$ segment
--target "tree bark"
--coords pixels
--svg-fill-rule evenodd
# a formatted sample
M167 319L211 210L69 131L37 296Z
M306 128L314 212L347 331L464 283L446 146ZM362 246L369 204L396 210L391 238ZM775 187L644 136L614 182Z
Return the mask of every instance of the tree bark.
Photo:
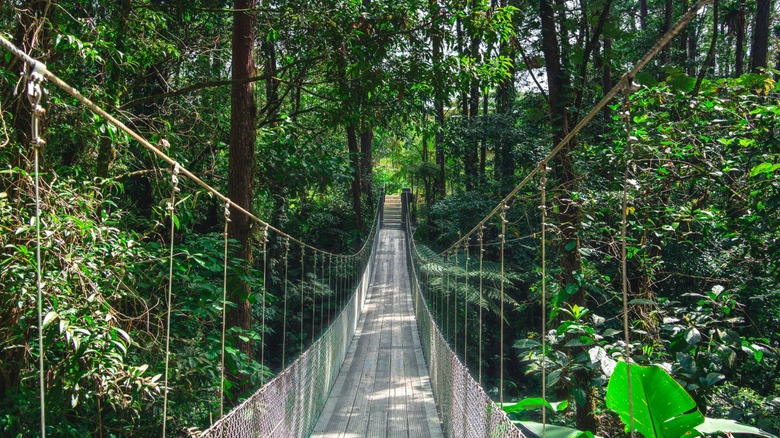
M444 87L442 65L442 36L440 28L441 12L437 0L429 0L429 13L431 20L432 59L433 69L434 103L436 126L436 130L434 143L438 173L435 185L439 200L446 196L446 187L445 156L443 146L444 108L445 92Z
M231 90L231 114L228 183L229 199L248 211L252 212L253 185L254 177L255 127L257 107L254 99L252 82L233 83ZM255 0L235 0L234 4L231 66L233 81L239 81L252 77L254 73L254 19L252 14L244 11L255 8ZM227 326L249 331L252 327L252 311L249 299L251 291L249 285L239 279L233 279L230 285L228 299L237 306L228 308L227 317ZM239 242L231 257L245 260L247 267L251 266L253 261L251 238L252 223L250 218L242 214L233 214L229 228L229 237ZM243 341L237 337L235 340L237 348L250 359L253 357L253 343ZM234 393L240 393L247 387L246 380L233 375L232 379L238 389Z
M574 146L571 142L555 157L555 175L560 184L556 198L560 231L560 285L569 297L566 302L587 308L586 296L577 279L577 275L582 271L578 234L580 227L580 206L573 198L572 193L576 192L578 187L578 176L575 171L573 160L570 154ZM550 0L540 0L542 44L548 81L548 95L552 125L560 127L554 138L556 145L569 131L568 115L566 109L571 102L566 91L570 86L570 81L562 66L563 55L559 47L559 37L556 31L555 15ZM595 400L588 373L584 371L575 373L575 379L585 395L585 402L577 405L576 421L577 427L582 430L595 430L596 424L595 413ZM559 20L564 19L559 12ZM579 354L574 350L571 354Z
M363 227L362 206L361 202L362 194L361 171L360 154L356 129L353 124L346 127L347 134L348 152L352 163L353 173L353 178L351 186L353 207L357 229L362 231Z
M373 129L370 127L360 135L360 152L361 174L361 186L362 192L366 195L368 203L369 215L374 209L373 176L373 163L372 150L374 134L373 133Z
M760 69L768 67L767 66L769 35L770 9L770 0L757 0L757 6L751 51L751 72L758 73Z
M693 96L697 95L707 71L714 63L716 44L717 46L718 32L718 23L719 19L718 15L719 11L719 0L713 0L713 25L711 42L708 51L707 56L697 78L692 94Z
M648 9L647 0L640 0L640 28L644 31L647 27Z
M469 164L467 167L466 182L466 186L467 190L471 190L479 183L480 159L480 139L474 134L470 143L466 144L467 150L466 159ZM480 79L475 76L471 78L470 87L469 116L471 132L475 131L477 124L477 119L479 114L480 94ZM475 32L471 35L471 42L469 50L469 54L477 63L481 41L481 37Z

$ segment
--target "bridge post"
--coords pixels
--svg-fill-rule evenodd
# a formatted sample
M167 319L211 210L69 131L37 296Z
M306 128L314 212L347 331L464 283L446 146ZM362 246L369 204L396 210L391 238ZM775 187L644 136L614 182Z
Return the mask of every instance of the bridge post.
M410 210L409 211L410 203L412 198L411 189L409 188L403 188L401 196L401 226L404 231L406 230L407 220Z

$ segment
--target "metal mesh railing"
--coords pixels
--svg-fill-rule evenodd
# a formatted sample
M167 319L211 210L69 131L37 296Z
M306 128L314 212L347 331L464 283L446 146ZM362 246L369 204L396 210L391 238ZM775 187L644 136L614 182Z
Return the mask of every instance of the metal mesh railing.
M512 422L506 413L495 403L490 398L471 375L467 367L463 365L448 343L436 324L422 293L418 276L418 266L422 259L417 252L410 227L410 221L407 220L407 263L412 290L415 314L422 348L430 376L430 381L439 413L443 421L444 431L448 437L514 437L519 438L525 436Z
M241 404L232 410L203 433L201 437L304 437L311 433L326 402L346 355L364 305L372 272L378 234L376 222L368 239L369 245L361 262L364 268L359 282L346 306L321 337L295 361Z

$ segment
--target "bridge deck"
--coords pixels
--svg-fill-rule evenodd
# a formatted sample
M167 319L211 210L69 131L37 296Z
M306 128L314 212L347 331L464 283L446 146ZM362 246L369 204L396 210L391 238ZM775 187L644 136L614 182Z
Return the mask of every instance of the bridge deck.
M364 313L342 368L312 436L325 438L346 437L426 437L437 438L443 436L436 410L419 340L411 302L410 287L406 266L404 233L400 230L382 229L380 233L374 271Z

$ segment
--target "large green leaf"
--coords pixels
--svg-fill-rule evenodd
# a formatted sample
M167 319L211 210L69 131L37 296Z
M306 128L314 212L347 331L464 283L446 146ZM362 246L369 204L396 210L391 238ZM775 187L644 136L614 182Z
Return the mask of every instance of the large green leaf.
M504 411L509 413L530 410L541 409L544 405L548 409L554 412L560 412L564 410L568 407L568 401L564 400L560 402L550 402L540 397L530 397L521 400L516 403L505 403L502 407Z
M546 438L595 438L592 432L586 431L581 431L576 429L548 424L544 427L542 423L527 421L520 422L515 422L518 426L530 435L538 437L543 437L543 431Z
M704 416L697 410L695 402L679 384L661 368L657 366L642 366L631 364L630 368L632 392L634 428L647 438L678 438L693 430L696 426L704 422ZM619 362L608 384L606 400L608 408L616 411L626 426L632 424L628 399L628 368L625 362Z
M732 420L724 419L716 419L705 417L705 422L695 427L696 430L702 434L709 435L717 433L738 434L746 434L763 436L771 438L777 438L776 436L763 431L755 427L744 425Z

